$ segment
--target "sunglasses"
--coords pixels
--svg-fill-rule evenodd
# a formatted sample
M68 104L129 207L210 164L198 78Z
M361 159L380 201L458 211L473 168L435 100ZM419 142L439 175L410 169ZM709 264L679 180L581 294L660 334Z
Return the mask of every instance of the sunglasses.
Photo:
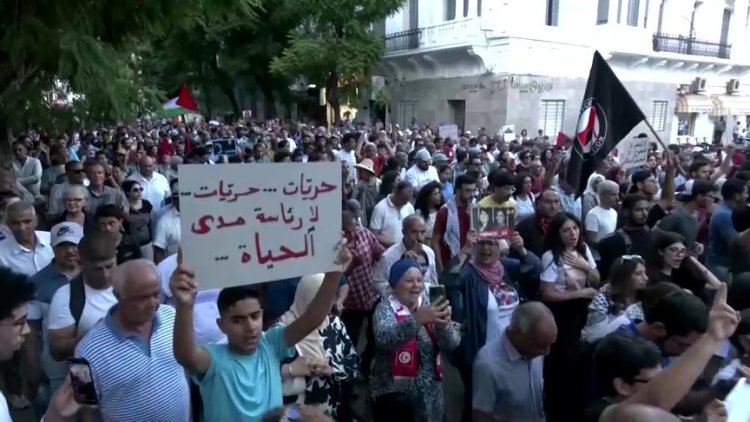
M140 188L135 188L131 189L131 192L135 193L136 192L142 192L145 190L142 187Z
M84 174L85 172L85 170L83 169L74 169L70 171L74 174Z

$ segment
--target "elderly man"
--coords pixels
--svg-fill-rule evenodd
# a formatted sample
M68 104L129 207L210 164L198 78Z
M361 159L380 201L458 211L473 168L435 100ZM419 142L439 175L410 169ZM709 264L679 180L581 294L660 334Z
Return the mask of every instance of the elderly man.
M164 175L154 171L154 159L148 156L143 156L139 163L139 172L128 177L128 180L133 180L138 182L144 189L142 197L150 202L156 212L166 205L165 201L171 194L169 183Z
M21 200L8 205L6 216L6 224L13 235L0 243L0 265L30 277L51 263L54 255L50 240L50 232L36 231L38 220L33 203Z
M390 246L383 254L375 274L375 285L381 293L387 296L390 289L388 282L391 266L404 256L408 256L419 262L423 277L424 288L423 293L423 298L428 301L428 294L429 286L433 286L438 284L435 253L432 248L424 244L425 229L425 223L422 217L413 213L402 220L402 241Z
M557 337L557 327L551 311L541 302L529 302L520 306L514 311L510 325L500 337L481 348L474 362L472 386L473 394L465 400L472 400L473 421L479 422L506 421L544 421L543 390L543 360Z
M88 177L89 183L87 190L87 210L91 213L95 213L100 206L105 205L115 205L123 211L127 211L128 203L123 190L110 187L105 185L105 166L97 162L91 164L86 167L86 173Z
M175 321L175 310L168 306L159 306L160 294L159 279L155 265L147 260L141 259L127 262L116 268L112 278L113 286L117 302L76 347L75 356L86 359L90 365L99 401L99 411L103 420L115 422L146 421L161 421L188 422L190 418L190 403L188 383L184 371L175 359L172 350L172 337Z

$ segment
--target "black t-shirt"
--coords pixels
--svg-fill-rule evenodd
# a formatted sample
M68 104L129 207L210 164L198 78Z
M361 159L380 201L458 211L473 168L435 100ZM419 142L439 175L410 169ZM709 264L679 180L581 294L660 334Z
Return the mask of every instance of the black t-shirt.
M601 258L599 266L599 270L602 280L606 280L610 269L615 260L624 255L639 255L645 259L652 252L653 246L652 233L648 230L643 228L636 230L628 230L622 229L617 231L608 237L600 241L599 248ZM622 233L626 233L630 240L630 245L628 246Z
M588 404L584 412L583 421L581 422L598 422L602 414L606 409L608 407L614 403L610 400L606 398L600 398Z
M646 223L648 227L652 228L663 218L669 214L665 211L658 203L652 206L648 214Z
M538 217L535 215L531 215L518 222L515 229L524 241L524 247L529 251L540 257L544 254L544 235Z
M131 236L124 234L122 239L120 243L117 248L117 264L119 265L125 262L132 260L143 258L142 251L138 245Z

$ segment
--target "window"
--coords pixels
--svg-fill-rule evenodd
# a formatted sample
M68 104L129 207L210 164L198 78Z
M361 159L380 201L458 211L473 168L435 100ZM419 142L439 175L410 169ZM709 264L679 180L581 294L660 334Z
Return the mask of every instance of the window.
M468 16L469 6L469 1L471 0L463 0L463 17L467 17Z
M454 20L456 17L456 4L455 0L445 0L446 4L446 13L445 20L447 21Z
M559 0L547 0L546 13L546 19L545 24L548 26L558 26L559 4Z
M606 24L608 21L610 0L598 0L597 19L597 24Z
M627 25L636 27L638 26L639 12L639 0L629 0L628 6Z
M402 126L407 126L413 124L416 120L416 113L417 101L399 101L398 119L398 123Z
M653 108L651 120L651 124L656 131L664 131L666 127L666 119L667 115L668 101L663 101L653 101Z
M552 137L557 135L558 132L562 131L564 116L565 100L542 100L540 113L539 128L543 130L545 135Z
M618 1L617 14L617 24L619 24L621 23L622 11L622 1L624 0L616 0Z
M477 2L477 13L481 18L482 12L482 0L476 0Z

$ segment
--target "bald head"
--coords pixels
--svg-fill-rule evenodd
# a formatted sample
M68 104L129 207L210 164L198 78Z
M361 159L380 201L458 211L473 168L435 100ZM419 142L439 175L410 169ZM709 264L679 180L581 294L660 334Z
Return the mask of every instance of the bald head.
M140 295L142 291L151 289L154 285L158 287L158 275L156 265L151 261L147 259L138 259L125 262L115 268L112 281L114 290L121 296L125 297L135 295Z
M654 422L678 422L681 420L674 415L662 409L654 407L638 404L620 404L607 407L599 419L599 422L641 422L645 421Z
M147 155L141 157L139 164L139 168L140 172L143 177L148 178L152 176L153 172L154 163L154 159Z
M411 228L417 225L424 225L424 219L417 214L412 214L402 219L402 229L404 233L405 233L411 230Z
M550 310L542 303L531 301L517 307L512 316L510 328L520 334L529 334L536 330L541 325L550 323L554 324L554 317Z

